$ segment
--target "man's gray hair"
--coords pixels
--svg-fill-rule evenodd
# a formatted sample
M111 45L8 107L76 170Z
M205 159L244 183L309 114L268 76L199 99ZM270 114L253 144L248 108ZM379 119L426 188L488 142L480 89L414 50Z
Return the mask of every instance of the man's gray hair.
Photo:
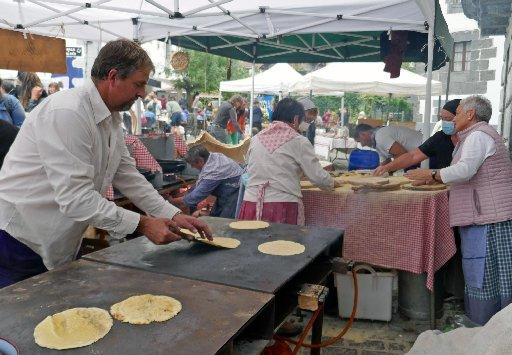
M202 158L206 164L210 154L206 148L204 146L200 145L196 145L196 146L191 147L188 151L185 159L189 164L194 163L200 158Z
M467 110L474 109L478 121L482 121L487 122L491 119L492 113L492 106L490 101L486 98L482 96L478 95L473 95L461 100L460 105L465 113Z

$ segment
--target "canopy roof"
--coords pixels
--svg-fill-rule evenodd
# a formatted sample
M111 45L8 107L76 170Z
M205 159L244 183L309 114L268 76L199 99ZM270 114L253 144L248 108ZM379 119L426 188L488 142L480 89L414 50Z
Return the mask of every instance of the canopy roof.
M426 95L426 78L402 68L398 78L391 79L388 73L384 72L384 63L329 63L325 67L307 74L291 88L291 91L305 93L309 93L311 89L314 94L324 94L336 91L357 92L381 95L389 94L405 96L418 95ZM442 95L442 85L439 81L432 80L432 95Z
M310 0L290 0L284 4L282 0L200 0L189 1L169 0L98 0L94 2L75 0L28 0L22 1L0 0L0 28L17 29L39 34L97 41L104 41L124 37L144 42L156 39L169 38L172 43L183 47L243 60L261 63L293 62L366 61L380 61L380 34L390 30L403 30L427 34L427 25L434 26L436 36L447 52L451 51L451 38L437 3L433 0L319 0L312 4ZM415 41L426 43L427 35ZM444 53L435 52L440 56L445 57Z
M269 93L273 94L286 93L290 92L290 87L297 82L302 79L302 75L297 72L293 67L286 63L277 63L267 70L257 74L254 77L254 93ZM224 81L220 82L220 91L225 92L250 92L252 88L252 77L248 77L240 80Z

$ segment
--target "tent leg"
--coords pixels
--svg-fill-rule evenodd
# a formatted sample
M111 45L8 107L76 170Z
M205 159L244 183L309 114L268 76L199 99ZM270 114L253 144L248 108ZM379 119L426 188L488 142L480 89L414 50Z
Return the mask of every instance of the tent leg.
M252 71L251 69L252 75L252 79L251 90L250 101L249 120L249 135L252 135L253 119L253 108L254 100L255 72L255 62L253 59L252 66Z
M451 58L449 63L448 64L447 82L446 87L445 101L448 102L450 84L451 78L451 66L453 62L453 55L452 53L452 58ZM452 52L453 54L454 52L454 45L452 48Z
M344 112L345 105L344 94L341 98L341 102L340 119L340 126L345 126Z
M438 97L438 106L437 110L438 118L440 113L441 107L441 101L442 97L440 94Z
M428 32L428 51L427 74L427 80L425 102L425 109L423 119L423 141L427 140L430 136L430 128L432 101L431 103L432 85L432 64L433 60L434 38L434 23L429 25ZM428 160L426 160L421 163L422 168L428 168Z
M141 120L142 112L141 108L142 102L141 98L138 98L135 102L136 108L135 106L135 111L137 118L137 124L136 129L134 133L137 135L140 135L141 133L141 127L142 123Z

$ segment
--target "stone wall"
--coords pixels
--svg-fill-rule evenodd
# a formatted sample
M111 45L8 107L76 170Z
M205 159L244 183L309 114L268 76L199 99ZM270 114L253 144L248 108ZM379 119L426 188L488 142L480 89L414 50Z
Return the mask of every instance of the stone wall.
M503 63L502 76L501 80L502 82L501 98L500 103L500 122L499 129L503 137L507 139L507 143L511 152L512 152L512 144L509 143L512 139L512 51L511 47L512 37L512 18L511 16L505 39L505 43Z
M469 66L465 71L451 71L450 76L449 96L481 94L484 95L487 91L487 82L495 79L495 70L489 69L489 59L497 57L497 49L493 44L492 38L485 37L481 37L479 30L452 32L451 34L455 42L470 42L469 50L471 51ZM433 79L441 82L443 87L443 98L440 105L443 105L446 91L449 66L447 64L445 67L433 72ZM432 122L436 122L438 114L438 97L432 97ZM425 75L425 65L419 62L416 66L416 72ZM422 112L415 111L415 121L422 121Z

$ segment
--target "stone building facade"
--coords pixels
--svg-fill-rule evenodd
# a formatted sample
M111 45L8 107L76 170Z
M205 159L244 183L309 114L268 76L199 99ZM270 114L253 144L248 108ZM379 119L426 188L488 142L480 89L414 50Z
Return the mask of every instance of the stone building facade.
M480 94L485 95L488 90L488 82L494 80L497 72L489 67L489 60L497 57L497 47L493 44L493 39L482 35L479 29L451 32L454 42L454 48L453 61L439 70L433 72L433 79L441 82L443 86L443 93L446 93L449 73L450 78L449 89L449 98L458 97L458 98L475 94ZM455 14L462 13L462 5L460 0L447 0L447 9L448 14ZM431 122L437 122L439 102L438 97L432 97L432 117ZM425 66L421 63L416 63L416 72L423 74L425 73ZM416 121L422 121L422 113L419 109L418 102L414 104L418 106ZM445 94L442 95L441 106L445 103Z
M478 21L478 25L482 33L488 35L505 35L505 39L503 61L503 66L501 76L501 90L499 110L500 110L500 117L498 125L498 130L505 139L512 154L512 124L512 22L512 0L457 0L460 1L465 15L468 17Z

